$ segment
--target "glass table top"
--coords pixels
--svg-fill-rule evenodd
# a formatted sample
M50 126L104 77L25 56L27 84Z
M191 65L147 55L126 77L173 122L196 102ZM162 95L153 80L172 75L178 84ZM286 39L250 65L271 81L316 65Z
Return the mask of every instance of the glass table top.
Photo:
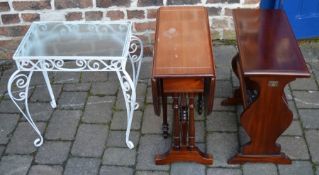
M103 21L89 22L80 22L33 22L29 30L24 37L14 55L14 59L33 57L33 58L50 56L63 57L70 57L74 56L79 57L83 56L124 57L128 48L131 29L131 22L112 22L108 21L104 22Z

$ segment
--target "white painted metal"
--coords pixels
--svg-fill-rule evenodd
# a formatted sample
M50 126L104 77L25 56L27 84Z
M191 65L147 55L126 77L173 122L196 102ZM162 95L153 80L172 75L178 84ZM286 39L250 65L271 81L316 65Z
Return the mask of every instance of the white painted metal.
M56 103L48 75L48 71L107 71L115 71L119 79L125 101L127 112L126 144L131 150L135 146L129 139L134 110L138 108L136 101L136 90L143 54L143 45L141 40L132 34L131 30L132 24L129 22L122 22L98 21L94 22L81 21L77 22L34 22L19 45L13 57L17 65L17 69L10 78L8 84L8 93L12 101L27 120L38 135L38 138L33 142L36 147L43 145L43 138L40 131L33 121L28 106L28 92L31 78L34 71L42 71L51 99L51 106L55 109ZM127 73L126 68L127 57L130 61L132 66L132 77ZM18 94L13 94L13 85L20 90ZM24 109L19 102L23 102Z

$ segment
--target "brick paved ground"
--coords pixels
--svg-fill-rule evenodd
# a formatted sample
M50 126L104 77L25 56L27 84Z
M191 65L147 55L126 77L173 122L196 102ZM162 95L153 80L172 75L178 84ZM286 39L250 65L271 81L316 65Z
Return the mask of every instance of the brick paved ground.
M179 163L163 166L154 166L154 154L163 152L169 148L170 140L161 138L161 119L153 114L150 81L151 58L145 58L142 69L141 78L137 88L138 100L141 107L135 112L131 137L136 146L132 151L127 148L124 141L126 116L123 110L123 98L114 74L100 73L51 73L50 76L53 83L53 88L59 106L54 111L48 104L49 98L40 73L33 76L30 100L31 112L45 139L44 145L39 148L32 146L36 135L29 125L19 114L6 94L6 87L7 81L14 68L1 72L0 85L0 174L9 175L13 174L52 175L64 174L69 175L94 174L109 175L164 175L168 174L195 175L207 174L212 175L250 175L254 174L277 175L319 175L319 92L318 88L319 72L319 43L303 44L301 47L312 74L312 78L298 80L291 84L286 90L290 108L294 113L294 120L291 126L279 139L283 149L293 160L292 165L257 164L246 164L242 166L228 165L225 161L236 152L239 144L245 141L245 137L238 137L239 128L237 118L240 108L219 106L220 101L231 95L232 91L238 84L231 72L230 65L230 60L237 50L234 46L215 43L214 49L217 68L217 88L215 99L214 112L208 116L196 116L196 141L200 148L214 155L215 160L214 165L207 166L191 163Z

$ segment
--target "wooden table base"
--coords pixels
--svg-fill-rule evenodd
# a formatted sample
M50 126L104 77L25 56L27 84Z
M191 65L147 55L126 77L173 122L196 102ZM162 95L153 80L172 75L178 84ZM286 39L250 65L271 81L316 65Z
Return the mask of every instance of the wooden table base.
M179 148L181 149L176 149L173 147L167 152L163 154L157 155L156 154L155 161L156 165L160 165L169 164L175 162L194 162L202 164L206 164L208 165L213 163L213 159L211 155L207 154L204 153L195 146L193 149L188 149L187 147Z
M195 133L194 110L194 93L188 93L189 103L187 104L187 93L176 94L176 92L173 96L174 121L173 130L173 140L172 138L173 145L171 149L167 152L163 154L156 155L155 159L155 163L158 165L169 164L175 162L195 162L203 164L213 164L213 159L211 155L201 152L195 145ZM179 99L181 100L179 105Z
M240 153L228 160L228 164L242 164L250 162L251 163L257 163L255 162L262 163L267 163L284 164L291 164L291 161L289 157L283 153L281 153L277 155L248 155L240 154Z
M247 162L262 163L291 164L290 158L283 153L282 154L280 145L276 142L279 137L289 126L293 118L292 114L287 105L288 104L284 93L284 87L294 79L288 77L270 76L256 76L247 78L242 75L242 71L239 63L240 59L239 53L232 59L232 67L235 74L238 78L240 82L240 88L235 90L233 97L224 100L221 104L225 106L234 105L243 105L244 110L241 115L240 120L241 125L250 138L251 141L241 146L240 152L233 157L227 162L230 164L242 164ZM249 91L255 91L259 93L255 98L253 93L246 93Z

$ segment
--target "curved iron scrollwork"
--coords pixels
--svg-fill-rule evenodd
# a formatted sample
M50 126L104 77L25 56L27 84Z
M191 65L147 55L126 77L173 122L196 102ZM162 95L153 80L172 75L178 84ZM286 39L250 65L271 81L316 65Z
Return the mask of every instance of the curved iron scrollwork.
M13 102L17 107L22 114L36 132L38 136L39 137L34 140L34 144L37 148L43 144L43 138L40 131L36 125L35 124L30 114L28 103L28 98L29 86L30 82L33 72L29 72L29 74L24 74L18 70L13 73L8 82L8 92L9 96ZM18 93L17 94L13 94L12 85L16 85L14 86L19 89ZM19 101L24 101L24 110L19 106L18 102L21 102Z
M139 75L141 64L141 58L143 58L143 50L144 52L142 41L138 37L134 36L132 36L131 39L131 41L129 49L129 58L132 66L133 82L136 87L137 83L137 82Z
M81 58L73 60L67 60L62 58L58 58L56 59L35 60L29 59L21 60L17 60L17 64L19 69L25 71L115 71L121 69L122 69L123 60L107 60L93 59L89 59ZM71 63L73 64L65 64L66 62Z

